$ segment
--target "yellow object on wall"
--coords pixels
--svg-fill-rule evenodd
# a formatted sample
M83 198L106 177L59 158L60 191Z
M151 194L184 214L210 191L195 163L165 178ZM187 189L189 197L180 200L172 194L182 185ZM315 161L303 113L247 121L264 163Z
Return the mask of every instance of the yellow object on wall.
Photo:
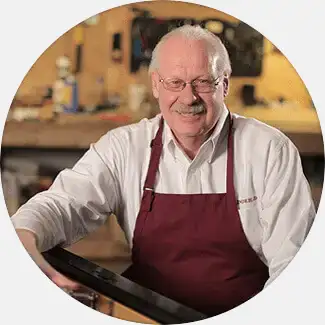
M73 28L74 44L76 45L80 45L84 43L84 26L80 25L77 26Z

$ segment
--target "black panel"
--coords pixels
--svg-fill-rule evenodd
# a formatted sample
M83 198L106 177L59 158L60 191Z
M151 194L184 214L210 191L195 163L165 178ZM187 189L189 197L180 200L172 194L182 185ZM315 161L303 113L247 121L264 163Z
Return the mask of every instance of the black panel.
M142 64L148 66L150 62L152 52L155 46L161 38L164 35L175 28L185 24L198 25L205 27L208 22L214 22L221 23L223 27L218 33L214 32L223 42L229 53L233 71L231 76L238 77L248 77L261 75L262 69L262 61L264 44L263 43L264 39L261 34L246 24L242 23L233 23L214 18L212 19L196 20L192 18L167 19L163 19L148 17L137 17L132 21L131 34L131 46L132 50L131 57L131 73L136 72Z
M179 303L145 288L133 282L122 276L112 272L97 265L60 247L56 247L42 254L46 260L56 269L63 274L89 288L128 307L141 314L152 319L161 324L175 324L191 322L205 319L207 316L200 313Z

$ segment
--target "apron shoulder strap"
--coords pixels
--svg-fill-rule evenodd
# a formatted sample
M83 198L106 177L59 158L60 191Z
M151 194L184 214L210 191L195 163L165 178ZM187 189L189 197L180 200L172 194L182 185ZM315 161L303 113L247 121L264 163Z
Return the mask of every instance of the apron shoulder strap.
M160 155L161 157L162 149L162 141L163 125L164 121L162 116L159 123L159 127L155 137L151 142L150 145L151 149L151 153L148 170L145 182L144 189L150 190L153 191L154 189L154 185L157 171L159 167Z

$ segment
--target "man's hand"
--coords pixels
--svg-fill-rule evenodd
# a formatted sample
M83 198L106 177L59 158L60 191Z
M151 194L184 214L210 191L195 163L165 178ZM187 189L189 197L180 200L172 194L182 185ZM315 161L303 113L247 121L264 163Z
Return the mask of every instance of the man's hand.
M79 289L81 285L69 279L54 269L45 259L42 255L37 248L36 241L36 236L31 232L27 230L19 229L18 228L17 233L19 238L27 251L31 257L34 261L40 268L50 279L53 282L62 289L70 291L70 290L74 290Z

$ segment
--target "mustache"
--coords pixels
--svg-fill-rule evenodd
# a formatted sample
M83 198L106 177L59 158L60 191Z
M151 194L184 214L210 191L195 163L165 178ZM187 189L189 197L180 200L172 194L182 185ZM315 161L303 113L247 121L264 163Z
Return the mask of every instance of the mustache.
M182 114L191 114L195 115L196 114L204 113L206 112L206 108L204 104L200 103L198 104L194 104L190 106L183 105L179 105L173 109L176 112Z

